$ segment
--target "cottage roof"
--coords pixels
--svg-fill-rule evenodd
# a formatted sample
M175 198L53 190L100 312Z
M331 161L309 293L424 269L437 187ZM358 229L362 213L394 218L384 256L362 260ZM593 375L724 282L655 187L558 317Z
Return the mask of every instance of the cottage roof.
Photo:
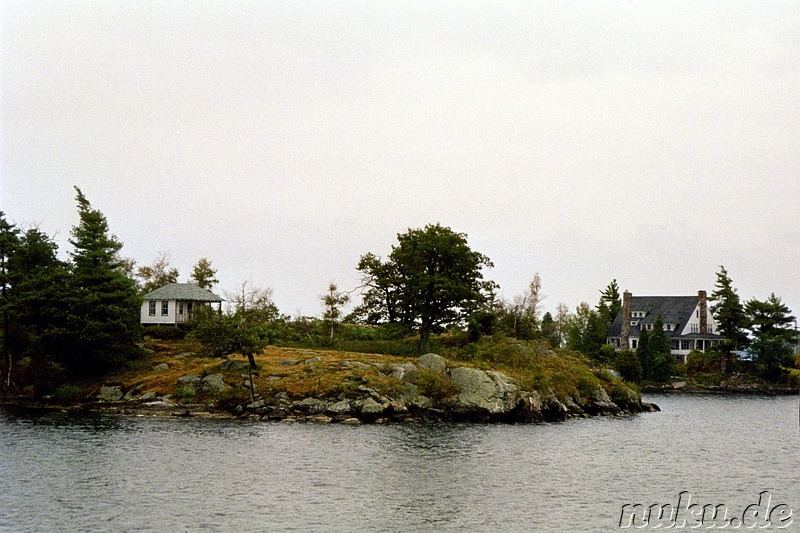
M667 336L678 336L690 319L699 301L699 296L631 296L630 305L630 313L641 312L646 312L645 317L635 318L639 323L639 328L644 325L655 323L660 315L664 324L676 324L675 329L671 331L664 330ZM613 337L620 336L623 317L620 310L610 326L608 336Z
M159 288L144 295L144 300L183 300L194 301L217 302L224 301L220 297L208 290L191 283L172 283Z

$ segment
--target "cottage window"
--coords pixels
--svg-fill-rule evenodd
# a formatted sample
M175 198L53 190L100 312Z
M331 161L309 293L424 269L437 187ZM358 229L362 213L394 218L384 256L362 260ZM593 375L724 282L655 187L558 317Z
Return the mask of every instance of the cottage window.
M168 316L169 312L169 303L167 300L163 300L161 306L161 315L164 316Z
M691 326L691 333L699 333L699 324L695 323L692 323Z
M638 340L636 339L632 339L631 342L631 347L632 349L636 349L637 348Z
M149 316L155 316L156 314L156 302L155 300L151 300L150 302L149 300Z

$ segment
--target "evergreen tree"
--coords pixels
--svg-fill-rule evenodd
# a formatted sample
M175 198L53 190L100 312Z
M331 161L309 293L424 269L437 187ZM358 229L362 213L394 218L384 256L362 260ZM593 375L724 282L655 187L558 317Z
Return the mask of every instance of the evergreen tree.
M560 341L557 325L551 313L546 311L542 318L541 325L541 334L543 339L549 342L552 347L559 347Z
M9 277L11 260L19 244L19 231L17 227L6 220L4 212L0 211L0 318L2 322L2 361L0 361L0 390L5 390L10 386L11 378L12 354L10 342L11 330L11 313L13 293Z
M644 328L640 333L637 346L636 347L636 355L641 367L641 375L643 379L649 379L650 375L651 375L654 364L652 352L649 345L649 332Z
M749 325L749 321L743 305L724 266L720 266L714 291L711 296L712 301L711 310L717 322L717 331L724 339L719 346L721 351L725 354L726 372L731 372L732 368L733 354L738 348L746 346L750 341L746 331Z
M189 281L195 284L202 288L209 290L220 281L216 278L217 270L212 267L210 261L205 258L200 258L197 263L193 268Z
M622 308L622 302L616 278L615 280L614 278L604 291L601 291L601 296L599 308L603 303L607 307L610 318L612 322Z
M70 275L67 265L56 258L57 246L51 238L33 228L23 235L11 262L10 279L13 289L12 321L14 325L12 339L16 344L15 350L20 356L31 359L29 377L37 388L47 387L55 377L55 364L62 360L66 350L71 345L68 331L70 319Z
M796 331L790 328L796 317L790 315L790 309L774 293L765 301L752 299L747 302L745 308L750 320L750 330L753 336L751 348L756 358L756 362L760 373L767 379L776 380L780 378L785 368L791 365L794 346L797 342Z
M674 360L671 351L670 341L663 329L663 322L661 316L658 316L649 335L648 344L648 349L650 353L651 365L649 372L648 379L659 382L664 382L669 380L673 372Z
M142 334L139 316L141 300L134 282L121 271L122 264L118 254L123 244L110 234L106 217L99 211L93 208L80 189L76 187L79 218L79 224L73 228L70 242L75 248L71 255L73 261L72 288L73 303L71 329L75 338L67 362L68 368L72 373L82 375L100 373L118 368L139 353L136 343Z

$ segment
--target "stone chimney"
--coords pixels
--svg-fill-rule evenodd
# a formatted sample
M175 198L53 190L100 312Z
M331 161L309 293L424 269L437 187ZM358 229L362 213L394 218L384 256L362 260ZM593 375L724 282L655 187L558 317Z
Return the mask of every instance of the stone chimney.
M620 336L620 342L621 348L629 348L630 320L631 322L631 298L632 294L626 290L623 294L621 313L622 315L621 331Z
M698 291L699 305L699 330L700 334L708 334L707 302L707 293L703 290Z

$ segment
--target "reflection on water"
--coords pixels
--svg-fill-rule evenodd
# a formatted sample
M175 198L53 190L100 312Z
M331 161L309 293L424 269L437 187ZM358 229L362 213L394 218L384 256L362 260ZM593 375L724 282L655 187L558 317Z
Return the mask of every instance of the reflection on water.
M396 531L419 530L455 531L608 530L616 527L623 503L671 503L685 490L704 503L726 503L730 509L744 509L763 489L795 506L799 515L797 398L663 396L652 398L664 411L624 418L601 418L543 425L418 424L350 427L346 426L206 420L71 416L67 414L0 414L0 531L37 530L169 531L202 530Z

